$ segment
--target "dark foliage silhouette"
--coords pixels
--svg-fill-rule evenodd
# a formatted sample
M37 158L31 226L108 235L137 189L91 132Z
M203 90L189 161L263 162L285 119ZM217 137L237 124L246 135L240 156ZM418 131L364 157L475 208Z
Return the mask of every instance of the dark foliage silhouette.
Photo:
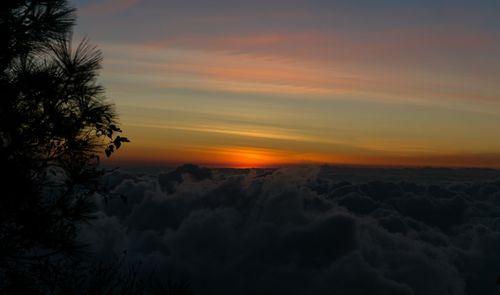
M105 100L102 86L96 81L102 58L101 53L85 39L75 49L71 42L71 29L75 22L74 10L61 0L11 0L0 2L0 176L3 189L0 200L0 290L5 293L43 293L47 291L65 293L70 288L63 279L67 271L78 263L78 256L85 248L75 240L80 224L92 218L93 206L89 196L100 189L98 181L101 171L98 167L99 156L103 151L108 157L128 139L118 135L121 131L117 124L113 105Z
M159 278L155 272L147 272L142 269L141 263L126 263L127 254L123 253L120 257L115 257L109 262L98 261L89 265L85 272L85 276L78 276L82 279L86 281L83 294L104 294L137 295L143 294L182 295L192 295L193 293L189 281L180 282L174 281L167 275L166 278Z

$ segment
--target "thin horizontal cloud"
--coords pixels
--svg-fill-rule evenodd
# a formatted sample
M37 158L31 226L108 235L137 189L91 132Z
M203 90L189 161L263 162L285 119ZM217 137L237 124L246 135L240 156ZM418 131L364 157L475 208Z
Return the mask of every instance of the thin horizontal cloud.
M216 146L221 149L237 144L243 149L258 148L280 151L295 161L313 162L424 163L452 164L453 160L445 159L446 154L455 155L456 163L495 163L495 156L486 156L500 147L494 128L500 121L499 55L500 45L497 14L499 6L486 1L463 4L449 1L419 3L329 1L253 1L228 0L212 1L109 1L82 3L83 31L95 36L105 55L103 81L120 110L146 104L150 109L142 111L128 109L123 123L133 129L136 146L146 149L146 143L156 150L153 154L161 156L161 146L175 145L164 154L176 153L176 160L206 160L216 156L219 163L225 156L210 149ZM225 113L242 114L246 122L221 117ZM211 150L212 154L203 153L201 149ZM271 152L278 159L279 153Z
M398 74L385 71L354 69L341 64L328 66L313 62L274 57L218 51L186 50L170 49L157 48L146 46L128 46L130 52L124 52L121 46L107 46L108 54L116 57L107 60L107 64L117 69L113 73L115 77L134 75L134 80L150 87L169 88L176 87L195 88L216 91L278 95L287 95L291 98L298 97L305 99L334 99L363 100L386 102L393 102L448 107L455 107L449 102L458 101L483 101L493 103L500 103L500 89L485 88L479 89L476 83L466 84L462 79L450 80L439 80L406 74ZM148 59L152 54L158 59L154 61Z
M453 55L459 52L473 52L500 47L498 33L464 29L431 27L420 26L370 31L313 31L263 32L249 33L245 34L237 33L185 33L181 35L172 34L161 40L155 40L147 42L147 46L164 48L169 47L192 48L209 50L214 49L228 51L242 52L297 59L316 60L331 62L338 58L344 60L357 61L361 60L365 61L375 58L386 58L391 57L401 59L408 58L409 51L416 56L431 52L439 52L443 54L447 50L452 50Z
M203 134L216 134L230 136L236 142L240 142L242 137L255 139L254 144L257 144L261 140L272 140L272 146L284 150L297 153L302 150L304 145L295 146L290 144L296 142L308 144L311 151L322 152L329 150L333 152L341 150L356 154L369 155L367 154L404 155L413 154L430 155L442 153L443 149L438 149L431 147L427 144L412 140L407 140L403 143L401 140L376 138L365 138L361 139L349 138L343 140L331 135L326 131L322 134L313 135L307 134L306 130L281 129L271 126L267 126L261 127L257 125L237 125L225 126L213 124L209 125L179 125L178 123L170 125L150 124L131 122L126 126L150 129L160 129L168 131L178 131Z
M187 131L205 133L213 133L257 138L273 139L291 141L297 141L312 142L317 141L317 139L299 135L295 135L290 133L282 132L278 132L270 130L256 130L256 128L232 128L220 126L179 126L157 125L148 124L132 123L131 126L148 128L152 128L165 129Z

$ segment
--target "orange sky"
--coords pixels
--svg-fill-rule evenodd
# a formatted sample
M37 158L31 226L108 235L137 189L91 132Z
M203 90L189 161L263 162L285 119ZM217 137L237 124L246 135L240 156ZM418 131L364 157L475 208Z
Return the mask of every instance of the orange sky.
M116 104L125 135L133 141L114 155L114 162L178 164L188 162L211 166L256 167L295 164L337 164L500 167L500 138L497 133L500 122L500 6L487 1L460 3L453 1L421 1L417 3L385 1L354 3L338 1L289 1L286 6L280 1L226 1L202 2L133 0L73 1L79 10L78 37L87 33L104 52L102 79L108 95Z

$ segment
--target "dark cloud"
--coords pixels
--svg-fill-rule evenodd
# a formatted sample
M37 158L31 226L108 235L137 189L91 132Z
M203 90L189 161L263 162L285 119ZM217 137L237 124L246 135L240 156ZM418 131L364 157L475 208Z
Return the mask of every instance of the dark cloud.
M200 181L211 178L212 174L211 170L206 168L202 168L192 164L187 164L180 166L167 173L163 173L159 174L158 178L158 182L162 190L169 193L173 193L175 190L175 186L184 181L184 177L189 177L195 181Z
M263 174L252 171L244 174L221 170L209 170L190 165L159 175L136 174L118 171L107 176L108 185L115 193L126 195L127 203L117 198L102 204L98 219L82 231L82 239L92 243L97 255L106 257L126 251L131 262L141 261L145 268L161 274L189 278L196 293L203 294L495 294L496 281L500 269L500 181L488 179L467 181L454 179L441 182L412 181L412 177L390 181L377 176L377 171L372 171L374 181L351 181L357 177L334 176L317 168L285 168ZM424 174L432 175L432 171L420 170Z

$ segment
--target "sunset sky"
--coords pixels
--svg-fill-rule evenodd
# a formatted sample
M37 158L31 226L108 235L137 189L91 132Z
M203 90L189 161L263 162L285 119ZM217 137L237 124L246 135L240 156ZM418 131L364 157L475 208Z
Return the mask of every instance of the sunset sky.
M212 166L243 167L260 167L293 164L341 164L500 167L500 0L469 0L430 1L365 0L356 1L308 0L189 0L175 1L153 0L72 0L78 16L75 38L87 35L103 51L104 59L101 81L106 88L108 97L116 104L124 134L133 141L112 157L118 162L166 164L193 163Z

